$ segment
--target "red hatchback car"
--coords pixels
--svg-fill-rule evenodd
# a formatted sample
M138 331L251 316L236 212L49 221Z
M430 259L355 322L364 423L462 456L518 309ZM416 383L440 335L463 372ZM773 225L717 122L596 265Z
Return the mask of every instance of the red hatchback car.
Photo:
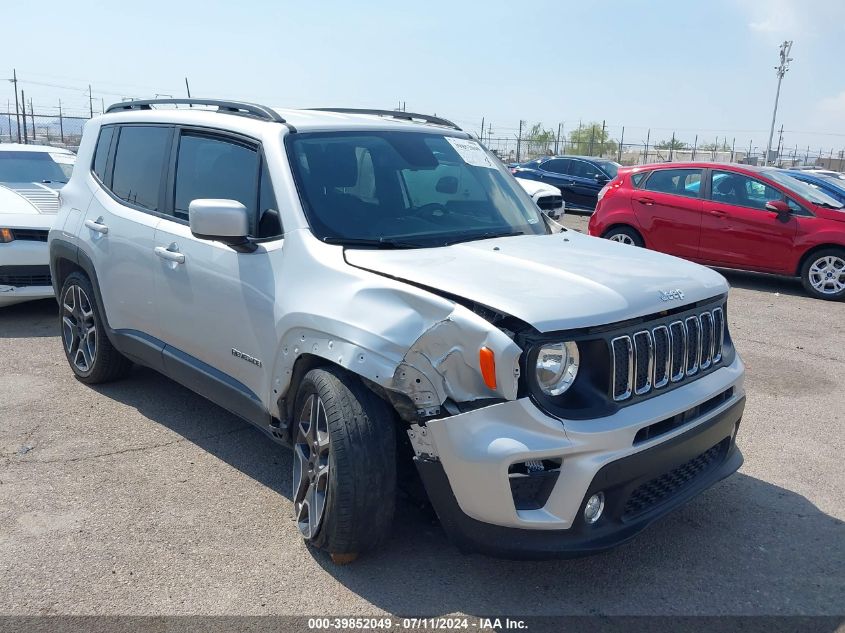
M624 243L646 247L708 265L800 277L807 292L814 297L830 300L845 300L845 211L840 203L812 187L789 176L779 169L715 163L666 163L618 169L618 174L600 193L597 207L589 222L589 234Z

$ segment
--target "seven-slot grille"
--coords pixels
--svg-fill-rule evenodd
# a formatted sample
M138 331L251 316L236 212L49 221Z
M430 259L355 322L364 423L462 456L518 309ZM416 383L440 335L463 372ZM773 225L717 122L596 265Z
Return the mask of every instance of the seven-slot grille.
M647 329L613 338L611 344L613 374L611 382L613 399L618 402L626 400L633 395L642 395L695 375L721 361L724 338L724 316L722 308L718 307L712 310Z

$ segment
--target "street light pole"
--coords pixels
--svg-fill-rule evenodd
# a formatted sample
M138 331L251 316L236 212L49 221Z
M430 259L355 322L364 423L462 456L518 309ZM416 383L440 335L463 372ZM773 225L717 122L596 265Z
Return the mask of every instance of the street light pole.
M782 79L789 68L789 63L794 60L789 55L793 42L791 41L785 41L781 44L779 54L780 58L780 62L779 66L775 67L778 80L776 95L772 119L771 123L769 139L766 152L764 159L764 165L768 165L769 163L771 149L774 131Z

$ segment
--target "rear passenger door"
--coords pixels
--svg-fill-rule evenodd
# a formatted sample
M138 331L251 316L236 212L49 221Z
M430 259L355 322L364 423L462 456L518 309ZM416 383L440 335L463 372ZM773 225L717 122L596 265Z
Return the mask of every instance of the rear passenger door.
M701 197L703 192L702 169L696 168L654 169L632 192L631 203L638 222L642 229L648 247L666 253L693 260L698 258L703 206Z
M124 125L120 126L105 126L101 128L92 168L92 175L97 184L93 198L87 210L81 232L83 247L93 262L109 327L136 342L159 336L158 323L154 299L153 274L155 259L153 252L155 231L164 203L163 179L166 171L173 133L172 126ZM151 355L143 358L155 366L156 351L154 347L147 349L142 345L135 353Z
M262 398L271 392L269 380L274 358L277 276L279 266L271 266L270 257L281 256L282 232L270 177L258 142L239 136L183 128L177 135L168 185L168 214L156 228L154 244L159 250L155 262L156 303L162 337L165 343L164 362L166 373L217 403L258 423L266 422ZM219 242L193 237L188 224L188 210L191 200L208 198L228 199L240 201L252 215L250 235L262 240L255 252L238 252Z

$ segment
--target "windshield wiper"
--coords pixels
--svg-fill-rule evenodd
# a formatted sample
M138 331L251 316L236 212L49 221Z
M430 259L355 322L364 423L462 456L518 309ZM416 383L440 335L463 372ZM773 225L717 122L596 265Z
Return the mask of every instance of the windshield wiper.
M386 249L395 248L420 248L423 246L418 243L408 242L397 239L383 237L378 239L362 238L349 238L329 236L322 239L323 242L330 244L337 244L345 246L369 246Z
M477 234L469 235L446 241L440 245L442 246L447 246L459 243L480 240L514 236L525 235L524 231L514 231L509 230L505 231L493 231Z

